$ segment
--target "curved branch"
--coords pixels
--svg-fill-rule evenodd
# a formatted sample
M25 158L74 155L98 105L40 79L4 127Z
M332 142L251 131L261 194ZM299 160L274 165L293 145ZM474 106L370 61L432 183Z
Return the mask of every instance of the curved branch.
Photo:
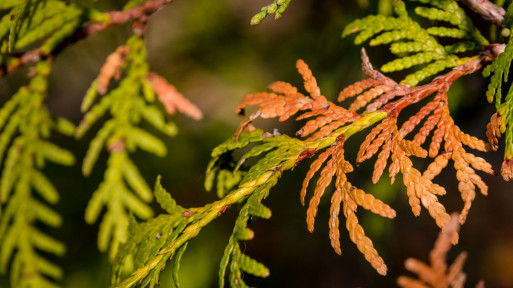
M138 6L132 8L124 11L112 11L105 13L109 15L110 19L109 21L93 23L83 28L82 31L87 36L94 34L97 32L101 31L110 26L125 23L131 20L134 20L144 18L154 13L158 10L163 6L172 2L175 0L150 0L143 3Z
M123 11L111 11L104 13L109 16L109 20L101 22L94 22L76 30L73 34L54 49L50 55L45 54L40 48L37 48L18 55L14 55L15 61L14 61L5 67L0 67L0 76L10 73L25 65L29 65L57 54L66 47L105 29L111 26L125 23L132 20L136 20L143 23L147 20L148 16L154 13L167 4L174 2L174 0L149 0L133 8ZM143 27L139 27L142 25L134 25L134 31L139 34L142 34Z

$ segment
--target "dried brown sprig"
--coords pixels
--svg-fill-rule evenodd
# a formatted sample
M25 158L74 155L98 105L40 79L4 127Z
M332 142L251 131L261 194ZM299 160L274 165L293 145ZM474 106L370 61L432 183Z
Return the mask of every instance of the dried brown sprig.
M320 200L332 180L333 176L336 176L335 185L336 189L332 196L331 201L329 226L330 230L329 234L332 246L337 254L341 254L339 235L339 216L341 203L343 203L342 210L346 220L346 226L351 240L364 255L366 259L380 274L385 275L388 270L383 260L378 254L371 241L365 234L363 229L359 224L358 220L355 213L359 206L383 217L392 218L396 217L396 212L388 205L352 185L347 179L346 174L353 171L353 167L348 161L344 159L343 139L340 139L324 152L313 162L305 180L301 192L301 200L303 204L307 188L310 180L324 162L329 158L325 166L321 171L314 193L309 203L309 207L307 213L307 226L310 232L313 232L315 219Z
M397 280L398 285L405 288L418 288L422 287L429 288L460 288L464 287L466 276L462 269L468 253L464 252L459 254L451 266L447 267L447 254L454 242L455 237L457 237L460 226L458 222L459 217L457 214L453 214L447 224L443 228L439 235L431 252L429 257L430 265L424 263L414 258L410 258L405 261L405 268L410 271L418 275L418 279L414 279L407 276L400 276ZM478 287L485 287L482 281L475 286Z
M112 78L119 80L120 76L120 72L121 68L124 63L125 59L129 52L129 47L123 45L118 47L115 51L108 56L105 62L100 71L98 78L98 82L97 91L102 95L106 93L108 89L109 84Z
M480 177L475 172L476 169L490 174L494 173L490 164L482 158L467 152L463 147L463 144L473 149L481 151L490 151L491 147L483 141L478 139L463 132L455 125L449 113L447 92L443 90L438 92L433 101L424 107L429 107L420 111L406 122L401 129L401 135L406 135L430 113L433 113L426 120L415 136L412 142L419 145L423 144L429 134L433 131L433 135L429 147L429 156L435 158L423 174L423 177L431 180L447 166L449 158L453 160L456 171L456 176L459 182L459 190L465 204L460 216L461 223L464 223L472 202L475 197L476 185L484 196L487 194L487 186ZM443 150L441 154L439 152L442 145L443 141ZM431 104L436 102L436 106Z
M174 114L176 110L196 120L200 120L202 117L202 113L197 106L192 103L180 93L179 93L175 87L167 82L167 80L153 72L149 72L146 77L151 84L153 89L157 94L158 98L162 103L169 114Z
M235 112L240 115L244 115L244 109L248 106L255 105L259 106L259 109L242 122L237 132L237 136L253 120L258 117L267 118L279 118L279 121L284 121L288 119L299 111L309 110L298 117L297 120L305 119L314 117L318 117L309 121L296 133L301 136L307 136L320 129L307 140L312 140L322 138L338 128L361 117L356 112L350 111L331 102L327 101L326 97L321 94L315 78L305 62L298 60L296 65L299 72L303 76L305 90L311 94L308 96L298 92L296 88L289 84L284 82L275 82L268 86L269 92L247 94L241 102L236 107Z
M495 152L498 148L498 141L501 136L500 128L501 116L498 112L495 113L491 115L490 121L487 125L486 133L490 146Z
M501 168L501 174L503 178L507 181L513 180L513 159L507 159L503 161Z
M480 190L482 194L487 195L487 186L474 171L479 170L490 174L494 173L490 164L483 159L467 152L462 145L481 151L490 151L491 147L483 141L463 132L455 125L449 112L447 91L453 82L460 77L473 72L481 67L483 61L488 61L489 56L484 54L479 58L473 59L444 75L435 78L432 82L425 85L414 87L399 84L373 69L363 49L362 51L362 64L363 70L372 80L357 84L346 91L340 98L344 98L348 95L354 95L377 83L389 86L388 90L372 103L367 105L367 111L373 111L379 109L386 112L390 115L374 128L367 136L361 146L357 156L357 164L369 159L381 149L375 164L372 180L375 184L380 178L386 166L388 158L391 157L392 163L389 168L392 183L398 171L403 174L403 181L407 189L410 204L415 215L420 214L420 202L425 206L440 227L444 226L449 217L435 195L445 195L445 188L432 183L433 178L441 172L447 165L449 159L453 159L460 192L465 205L460 216L461 223L465 222L468 211L475 196L476 185ZM404 122L400 130L397 129L397 115L405 108L435 93L434 100L424 106L414 115ZM409 156L424 158L428 155L435 159L428 167L422 176L416 168L415 170ZM403 139L410 133L423 121L425 121L411 141ZM421 146L433 132L429 147L428 154ZM397 100L390 102L396 96L402 96ZM440 153L441 146L445 149Z
M401 172L406 191L414 215L420 215L421 205L426 208L439 227L444 227L451 218L437 197L446 194L446 189L431 181L448 165L449 159L453 161L464 205L459 222L464 222L475 195L476 185L485 195L488 188L474 170L480 170L487 173L493 173L490 164L483 159L467 152L463 147L484 151L491 151L491 146L480 140L461 131L454 123L448 109L447 92L454 81L481 68L484 63L497 57L492 48L488 51L421 86L411 87L405 84L399 84L373 68L364 50L362 48L362 69L369 78L348 86L339 94L338 101L357 96L348 110L329 101L321 93L316 80L307 65L299 59L296 66L303 78L308 97L288 83L276 82L270 85L267 92L248 94L235 109L241 116L248 105L257 105L259 109L240 124L237 136L257 117L274 118L284 121L300 112L296 120L309 119L297 133L311 143L327 140L334 144L324 151L309 148L296 160L296 165L304 159L318 153L305 177L300 194L301 202L304 206L308 186L314 175L320 170L320 175L310 200L307 212L307 224L309 231L313 231L320 200L335 176L335 190L331 197L329 232L331 243L336 253L341 254L339 239L339 215L342 207L350 237L374 268L381 274L386 274L386 266L359 224L355 213L358 205L386 218L395 218L395 211L388 205L352 185L347 178L347 174L353 171L353 167L344 157L344 145L346 138L354 133L348 131L365 122L368 116L377 112L388 115L370 131L362 143L356 159L357 165L377 154L372 180L379 181L390 159L389 175L393 183L397 174ZM421 108L398 128L398 117L403 109L434 95L433 99ZM412 156L420 158L434 158L424 173L413 167ZM513 175L513 165L505 165L504 172ZM413 139L409 140L404 138L415 131ZM367 111L359 115L358 110L364 106ZM370 127L376 120L363 126ZM452 240L457 242L457 233ZM431 136L429 144L424 143Z
M450 218L444 207L438 200L437 195L445 195L445 189L425 177L423 177L419 171L413 167L413 164L409 157L412 155L418 157L423 158L427 156L427 151L414 142L408 140L402 139L396 125L397 121L396 117L389 117L373 129L362 144L359 152L357 156L357 164L371 157L382 147L375 164L373 177L372 179L374 183L378 182L387 163L388 157L392 160L389 170L392 183L399 171L403 174L403 182L406 187L410 205L414 214L418 216L421 210L420 205L421 203L429 212L431 216L435 219L438 226L443 227Z

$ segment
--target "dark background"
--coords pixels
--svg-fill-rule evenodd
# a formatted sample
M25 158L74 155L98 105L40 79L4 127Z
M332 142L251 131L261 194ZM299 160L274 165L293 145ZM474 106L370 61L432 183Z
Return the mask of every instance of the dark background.
M180 115L173 116L180 130L176 137L166 139L169 155L162 159L140 151L132 157L151 186L158 174L163 176L162 184L182 206L200 206L216 200L215 193L206 193L203 187L204 173L212 149L234 133L240 120L232 111L246 93L264 90L269 83L278 80L289 82L302 89L301 79L295 68L295 61L301 57L309 65L317 79L323 95L334 101L339 91L348 85L363 78L360 68L359 47L353 45L351 37L344 39L340 37L344 25L357 18L376 12L376 5L365 6L354 1L293 0L281 20L274 21L273 14L257 26L249 26L249 19L271 0L206 0L184 1L178 0L151 16L147 33L147 46L151 69L162 75L204 112L204 119L197 122ZM272 219L252 221L251 227L256 233L255 239L242 244L246 253L267 265L271 271L270 277L263 279L246 276L248 284L259 287L392 287L399 275L408 274L403 265L405 259L412 256L426 262L439 230L424 207L419 218L412 215L401 178L392 186L385 175L378 184L372 185L370 178L373 159L348 176L351 182L392 206L399 213L394 220L383 219L362 209L357 214L366 232L387 264L389 271L386 277L379 276L365 260L350 240L344 227L345 220L341 214L341 234L342 256L335 255L328 239L329 196L325 196L321 203L314 233L308 233L305 222L306 210L298 201L301 184L309 165L306 161L292 172L286 172L265 202L273 211ZM110 282L110 267L106 255L97 251L96 244L98 227L85 224L83 214L91 194L102 180L107 153L103 153L89 178L81 177L80 164L90 141L99 127L98 123L81 142L55 134L54 141L74 152L79 162L72 169L50 164L45 170L62 195L57 209L64 219L63 227L48 231L67 244L66 256L54 260L65 269L64 287L107 287ZM489 196L477 195L466 223L461 229L460 243L449 252L449 263L462 251L468 251L469 255L465 268L467 275L467 287L472 287L482 278L488 287L513 287L513 186L498 176L481 175L489 186ZM79 108L82 97L108 55L130 35L130 25L122 25L105 30L64 50L56 59L50 82L48 105L53 113L78 123L82 117ZM234 206L228 212L208 226L190 243L181 265L180 281L185 288L216 287L219 263L238 211ZM485 126L494 109L485 99L486 81L477 73L457 81L450 90L451 108L456 124L470 134L485 140ZM463 208L454 172L450 165L435 181L447 188L448 195L439 198L451 213ZM0 79L0 104L26 82L26 68ZM291 135L299 128L296 124L271 121L256 121L257 125L269 130L276 128ZM377 68L392 57L385 47L367 49L371 60ZM346 144L346 155L352 162L364 135L355 135ZM496 171L500 170L503 150L485 155ZM105 10L120 9L123 1L100 1ZM169 271L164 271L161 287L171 287ZM421 170L428 164L418 160L414 165ZM2 276L0 286L7 287L6 277ZM401 73L390 75L401 80ZM154 204L155 211L162 211Z

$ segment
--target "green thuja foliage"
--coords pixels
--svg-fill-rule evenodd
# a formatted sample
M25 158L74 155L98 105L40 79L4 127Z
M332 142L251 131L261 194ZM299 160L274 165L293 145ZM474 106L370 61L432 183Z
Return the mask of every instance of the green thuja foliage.
M208 166L206 184L207 190L212 187L211 180L216 179L218 186L225 191L236 186L245 187L249 181L270 172L270 176L252 192L248 199L243 202L232 233L220 264L219 277L219 287L225 287L226 270L230 267L229 282L231 287L247 287L243 279L244 272L260 277L265 277L269 276L269 271L264 265L241 252L239 241L251 240L254 236L253 231L248 228L248 221L255 217L267 219L271 218L271 210L261 203L268 195L270 190L277 182L282 170L290 169L291 165L295 165L294 155L298 155L303 148L304 144L297 140L284 135L277 136L264 134L262 130L258 129L253 131L241 134L238 141L233 137L214 149L212 153L212 159ZM232 171L228 172L228 177L222 172L231 170L232 165L219 161L224 158L230 158L233 151L244 148L249 144L258 142L262 144L253 147L241 157L241 159ZM267 152L267 154L254 166L247 172L240 172L241 164L247 159L258 156ZM239 180L242 173L243 179ZM218 191L218 195L224 195ZM228 185L222 183L230 183Z
M504 27L501 34L508 37L508 41L502 53L490 64L483 70L483 75L486 77L490 77L490 81L487 92L486 91L487 100L491 103L495 101L495 106L500 119L500 132L505 134L505 152L504 156L505 160L513 159L513 86L510 87L505 97L503 99L502 86L503 82L507 83L510 69L513 58L513 35L511 31L513 28L513 5L509 5L504 20Z
M47 81L51 66L49 62L39 62L32 70L33 77L29 84L20 88L0 110L0 134L0 164L5 154L0 184L0 194L1 206L5 206L1 214L0 229L0 270L3 275L10 265L12 287L57 287L50 279L61 279L62 270L46 258L45 254L63 255L65 247L62 243L41 231L37 226L44 224L53 227L61 227L62 217L45 203L56 204L59 200L59 195L52 183L41 171L47 161L69 166L74 164L74 156L69 152L48 141L52 130L67 135L73 135L74 126L64 119L52 117L44 105L46 97Z
M160 184L160 176L155 185L154 194L157 201L160 205L168 214L163 214L144 223L139 223L132 217L130 223L130 234L132 235L125 244L121 246L119 260L114 262L114 270L113 285L118 285L128 272L134 271L142 267L150 261L155 268L151 272L145 271L146 275L139 280L142 286L154 287L158 283L160 272L166 265L167 260L171 257L177 258L173 264L175 269L173 274L175 279L177 279L176 274L181 256L185 250L187 242L179 249L167 255L159 255L159 252L180 236L187 224L197 220L198 214L184 216L185 209L176 203ZM125 282L119 287L129 287L137 283Z
M272 3L261 8L261 11L253 16L251 19L251 25L256 25L258 24L270 14L275 14L275 19L279 19L285 11L290 3L292 1L290 0L274 0Z
M122 245L117 258L122 260L115 262L114 287L153 287L158 281L160 273L164 268L168 260L172 261L175 281L178 262L188 241L198 235L202 228L221 215L230 205L238 204L240 210L232 234L226 247L220 264L219 277L219 287L225 287L227 269L230 269L228 279L231 287L248 287L243 279L244 272L260 277L266 277L271 273L265 266L249 256L244 254L239 243L254 238L254 232L248 228L248 222L255 217L267 219L271 217L271 210L262 203L285 170L293 169L303 158L304 152L310 149L321 150L331 146L341 137L348 138L355 133L381 120L387 114L380 112L373 112L358 120L334 131L328 136L317 140L305 141L283 135L272 134L259 129L241 133L238 138L234 136L218 146L212 152L212 159L207 169L206 186L210 190L216 181L222 183L223 194L221 199L203 207L186 209L178 205L160 186L158 180L154 193L157 201L169 214L150 219L141 224L131 223L131 236L127 243ZM241 158L237 164L227 161L233 152L247 147L253 145ZM257 162L248 171L238 172L245 160L260 156ZM135 272L128 276L123 276L123 270Z
M74 5L64 1L50 0L17 0L12 1L3 1L0 5L0 10L11 9L0 19L0 65L11 64L18 61L16 57L11 57L8 53L22 51L35 45L39 48L42 55L48 55L60 43L74 32L80 24L84 21L83 16L84 11Z
M258 276L263 277L270 275L268 269L257 261L242 253L238 244L238 240L250 240L253 236L253 232L246 227L250 217L270 218L271 211L260 203L267 196L269 191L276 183L281 174L280 167L285 166L287 170L294 166L295 160L294 155L299 155L302 148L298 140L281 135L275 142L268 137L266 143L273 143L272 151L251 168L237 186L220 200L202 207L186 209L177 205L167 193L163 191L158 181L155 190L155 196L160 204L170 215L161 215L142 224L132 224L132 231L137 231L138 238L131 238L120 250L121 261L116 266L113 284L117 287L131 287L135 285L142 287L153 287L158 281L159 275L170 258L173 262L175 283L179 260L188 241L197 235L203 227L222 214L231 205L238 203L242 206L223 258L221 262L220 277L220 287L224 287L225 274L226 268L230 265L230 284L237 286L244 285L242 278L242 271ZM226 153L230 153L235 149L244 147L253 142L259 142L263 140L264 131L260 130L242 133L238 141L233 137L217 147L212 153L213 157L210 167L214 167L220 158ZM128 263L135 266L127 271L136 271L126 279L120 276L123 269ZM217 174L218 170L209 168L208 174ZM218 177L209 175L206 179L212 179ZM252 152L253 157L260 154ZM270 149L259 149L263 152ZM147 247L154 247L150 251Z
M274 150L269 153L250 169L238 185L221 199L215 202L199 208L184 209L176 204L167 193L165 193L157 182L155 193L157 200L170 215L161 215L142 224L135 224L132 231L138 231L139 238L132 238L120 249L121 262L117 264L113 282L116 287L130 287L137 285L144 287L153 287L158 281L159 274L168 260L172 259L174 267L178 267L177 263L186 243L198 234L203 227L222 214L229 206L237 203L241 206L238 218L221 262L220 275L220 287L224 287L226 268L230 266L230 283L234 286L246 287L242 279L242 271L261 277L269 276L268 268L241 252L238 241L251 239L254 233L246 226L251 217L270 218L271 211L260 202L267 197L269 191L276 183L281 174L281 168L288 169L294 166L296 159L303 148L301 141L285 136L265 138L263 130L242 133L238 141L233 137L214 149L212 164L208 167L214 167L223 154L230 153L235 149L242 148L253 142L273 143L269 149L260 149L254 147L247 157L254 156L269 150ZM122 267L128 263L134 263L134 267L128 271L135 271L131 276L124 280L120 278ZM208 174L216 173L217 169L209 169ZM215 176L207 176L208 179L217 178ZM149 247L154 247L150 251L146 251Z
M215 148L212 153L212 158L207 168L205 184L205 189L210 192L216 182L217 197L222 198L229 192L239 184L242 179L247 173L247 171L241 171L240 167L243 161L240 161L238 165L235 166L232 154L227 152L246 147L251 143L262 141L262 130L256 130L251 133L243 133L239 138L237 142L231 139L220 145Z
M384 72L400 71L418 65L425 65L406 77L402 82L414 86L428 77L436 75L447 68L451 68L466 62L470 58L459 56L460 53L482 49L488 42L472 24L462 8L453 0L437 0L433 1L423 0L413 0L429 6L419 6L414 9L415 14L427 19L436 21L442 25L424 28L416 21L410 17L406 7L405 1L392 1L396 17L380 15L372 15L354 21L345 27L342 36L344 37L354 33L359 33L354 40L355 44L360 44L370 39L370 46L390 44L390 51L399 57L383 65L380 69ZM455 40L447 45L440 43L437 38L453 38Z
M167 151L165 144L158 138L139 127L143 120L168 136L172 136L177 132L174 124L166 121L163 113L155 100L155 95L150 84L146 78L148 71L147 57L143 39L134 35L127 41L125 46L118 48L115 61L108 60L98 78L93 82L82 103L82 110L87 111L76 132L76 137L80 138L101 118L109 112L112 118L106 121L91 142L83 162L82 170L84 175L89 175L101 152L104 147L108 149L109 155L103 181L93 195L86 210L85 216L86 222L92 224L97 220L102 209L107 208L102 220L98 237L98 246L101 251L106 251L110 245L110 259L114 258L120 244L125 242L128 236L129 217L131 213L142 219L147 219L153 215L151 208L145 203L152 201L153 197L150 189L138 170L137 166L130 160L129 154L134 152L138 148L161 157L166 155ZM104 83L106 77L105 73L110 72L112 74L121 73L125 74L116 87L104 95L106 87L98 88L99 83ZM101 98L93 105L97 97Z
M240 211L234 227L233 232L225 249L223 257L220 264L219 277L219 287L225 287L225 276L228 266L230 270L229 279L230 287L246 287L243 277L244 273L248 273L260 277L267 277L270 273L268 268L254 259L243 253L240 247L239 241L251 240L254 236L254 232L247 227L250 220L257 217L267 219L271 218L271 210L261 203L268 195L270 189L277 183L278 177L272 179L257 189L253 193L243 205Z

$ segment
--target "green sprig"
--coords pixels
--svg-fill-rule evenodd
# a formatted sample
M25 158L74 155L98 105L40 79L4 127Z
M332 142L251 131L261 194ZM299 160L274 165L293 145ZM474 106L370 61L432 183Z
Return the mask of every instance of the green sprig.
M345 27L342 36L344 37L354 33L358 33L354 40L355 44L360 44L370 39L370 46L390 44L390 51L399 57L385 64L380 68L384 72L400 71L419 65L424 65L423 67L405 77L401 82L414 86L427 78L437 74L444 70L464 63L470 59L469 57L461 57L456 54L482 49L489 43L472 24L470 20L454 0L439 0L435 1L421 0L414 0L434 7L415 7L415 13L424 18L450 24L455 27L439 26L424 28L417 22L409 17L404 1L393 1L394 10L397 17L378 15L373 15L353 21ZM435 37L447 37L462 41L455 44L447 45L440 44Z
M513 159L513 87L511 87L503 98L502 84L508 82L511 63L513 60L513 35L508 35L509 37L508 42L505 47L503 52L490 64L483 69L483 75L486 77L490 77L490 82L486 94L488 102L495 102L495 106L497 111L500 116L500 132L505 134L505 146L504 159L506 160ZM507 9L504 21L504 29L510 30L513 29L513 5L510 4Z
M5 210L2 215L0 223L0 273L5 273L11 262L11 287L57 287L53 281L62 278L62 269L43 257L39 252L43 252L60 256L65 252L65 246L59 241L38 230L35 226L38 222L53 227L60 227L62 223L61 216L41 200L51 204L56 204L59 199L59 195L55 187L41 171L47 161L69 166L74 164L74 156L69 152L48 141L51 130L70 132L73 128L72 124L62 119L52 117L43 103L46 98L47 80L50 70L50 62L39 62L34 68L34 76L28 85L20 88L0 110L0 128L4 130L0 134L0 159L6 156L0 181L0 204L5 205Z
M261 8L261 11L253 16L250 22L251 25L256 25L258 24L270 14L275 14L275 19L279 19L287 8L291 1L292 0L274 0L272 3Z
M107 148L109 155L103 181L93 195L86 210L85 218L88 223L96 222L103 207L108 208L100 225L100 232L98 238L98 246L101 251L105 251L110 247L110 259L114 259L120 245L127 240L131 213L143 220L153 216L153 212L147 203L151 202L153 198L151 191L136 165L130 159L129 155L137 149L141 149L161 157L167 155L167 149L162 140L150 133L138 127L143 120L160 131L169 136L176 134L176 127L172 122L168 122L155 102L148 102L146 76L148 72L148 65L146 61L146 52L143 39L137 36L133 36L125 43L128 51L122 68L126 76L119 81L118 85L105 95L99 95L98 88L98 80L94 81L87 92L81 110L87 111L76 132L75 137L80 138L96 123L109 114L112 118L105 122L91 142L83 163L82 169L84 175L89 176L103 148Z
M83 14L84 10L70 3L64 1L54 0L48 0L44 1L38 0L2 1L10 4L4 4L0 6L0 10L10 9L0 21L0 64L7 64L8 55L14 51L22 51L37 44L43 55L48 55L65 39L73 33L86 20Z
M158 203L169 213L148 220L140 224L132 221L129 240L122 247L118 256L122 260L115 264L115 274L112 282L114 287L125 288L136 286L143 287L153 287L158 281L160 273L164 268L168 260L173 261L175 269L185 245L200 233L201 229L218 217L231 205L240 203L241 207L231 236L220 264L219 277L219 287L225 287L226 270L230 267L229 280L233 287L246 287L242 277L242 271L260 277L267 277L270 272L263 264L241 252L239 241L251 240L255 234L247 227L249 219L256 217L267 219L271 217L271 210L262 203L269 194L270 189L275 186L284 171L294 168L302 152L306 149L322 150L332 145L342 135L347 138L383 119L388 114L377 111L367 114L350 124L340 128L323 138L312 141L304 141L284 135L267 137L260 128L250 132L242 132L238 138L234 136L215 148L212 153L212 160L207 171L207 183L221 170L216 168L222 159L234 151L252 144L256 145L249 151L260 151L246 153L244 157L263 156L244 175L243 179L230 191L219 200L201 207L186 209L177 205L175 201L162 188L158 178L154 193ZM265 149L255 148L266 145ZM212 187L212 183L206 186Z

